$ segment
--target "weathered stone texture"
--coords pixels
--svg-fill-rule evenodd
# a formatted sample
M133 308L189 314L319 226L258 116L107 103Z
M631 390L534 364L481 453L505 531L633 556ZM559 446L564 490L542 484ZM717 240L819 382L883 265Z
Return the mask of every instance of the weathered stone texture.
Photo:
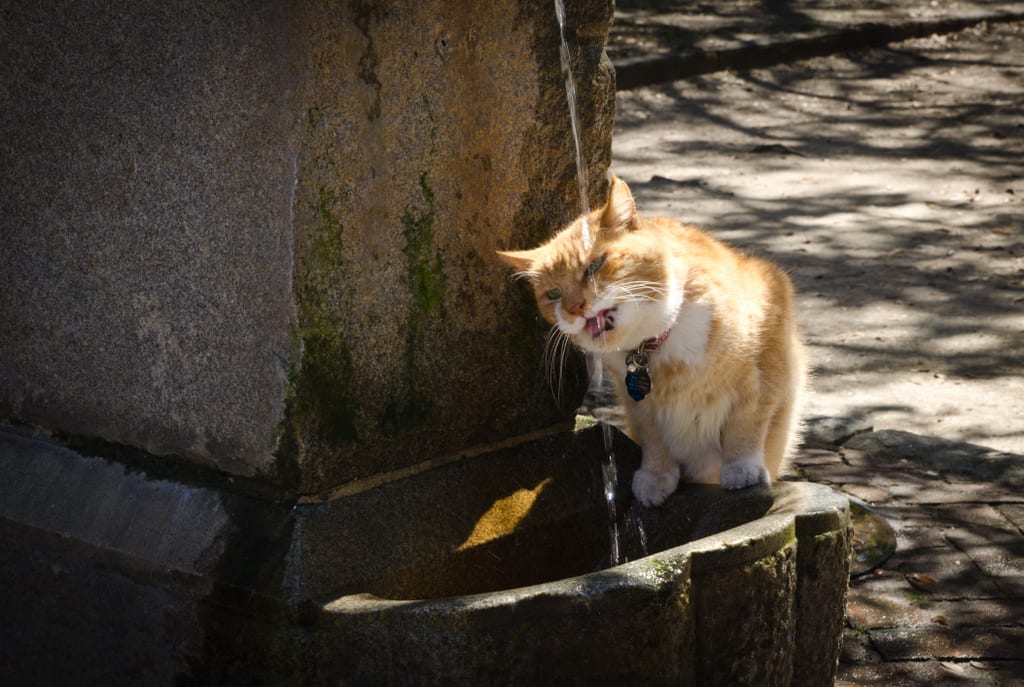
M789 685L792 677L795 641L794 604L796 589L796 540L771 554L751 563L694 577L693 583L700 591L696 596L696 631L700 681L701 685ZM722 661L723 657L729 655L746 657L741 661Z
M798 544L797 563L798 572L794 612L799 620L795 628L796 649L793 658L793 675L791 683L793 687L813 687L833 684L837 670L837 663L843 638L843 625L835 621L843 616L847 597L847 583L850 573L850 532L846 529L838 529L818 535L801 538Z
M579 458L598 454L602 435L596 428L575 434L561 432L475 460L462 460L327 504L266 503L263 499L174 482L28 438L0 433L0 505L0 542L10 554L0 559L0 604L10 622L0 624L0 673L8 684L250 684L254 674L273 684L407 684L411 675L421 684L589 684L638 681L648 684L782 684L800 647L792 627L841 628L841 606L799 602L809 564L833 571L848 557L844 546L820 552L829 560L803 562L796 552L847 526L845 500L822 486L790 483L711 495L697 485L685 485L671 498L673 510L696 509L695 518L734 523L729 529L695 539L681 516L647 522L653 555L591 574L608 556L599 466ZM531 495L532 502L481 539L478 524L489 521L511 497ZM841 595L846 579L809 578L811 591L824 601Z
M0 209L0 417L132 446L157 454L176 454L232 472L249 473L271 470L284 399L290 343L291 197L294 184L292 118L287 102L291 77L281 55L283 5L275 2L172 2L9 3L0 22Z
M507 0L484 5L457 3L343 3L327 8L310 5L297 12L292 29L302 81L298 94L303 144L298 157L296 283L302 356L296 364L288 435L304 470L303 489L342 482L538 428L564 417L552 401L542 359L544 331L531 298L494 258L494 250L536 243L577 214L575 165L553 7L545 3ZM614 101L613 75L601 56L611 5L597 2L576 7L570 26L596 21L595 38L575 43L587 155L596 199L604 192ZM569 367L562 413L579 401L579 382Z
M2 196L0 420L185 458L234 474L270 476L280 485L309 492L548 426L576 405L581 381L569 364L561 409L553 402L541 360L544 330L528 295L494 258L494 250L537 242L578 213L576 170L553 5L539 0L504 0L487 4L434 2L195 3L179 0L168 3L40 3L5 9L0 28L3 62L0 102ZM603 51L613 5L596 0L571 4L568 21L593 203L605 193L614 105L614 75Z
M544 589L514 589L494 598L464 597L458 600L387 604L369 597L346 597L326 607L320 639L332 642L322 648L330 674L343 676L353 684L406 684L411 675L422 685L626 684L675 685L694 684L693 619L685 568L677 579L645 585L632 575L607 572L550 584Z

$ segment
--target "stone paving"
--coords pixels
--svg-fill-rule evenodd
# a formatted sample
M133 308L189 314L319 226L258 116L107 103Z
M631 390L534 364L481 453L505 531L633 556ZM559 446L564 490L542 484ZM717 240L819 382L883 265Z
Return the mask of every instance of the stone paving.
M977 446L895 431L864 432L847 439L841 446L831 445L829 439L815 441L797 454L788 479L805 479L829 485L869 504L895 531L898 546L891 557L850 580L845 636L836 685L921 685L930 684L1013 685L1024 680L1024 464L1024 457Z
M985 206L982 192L966 205L933 201L920 188L957 175L956 162L929 157L940 146L953 146L966 158L983 127L956 129L958 95L940 103L915 90L913 70L930 64L996 70L995 60L976 53L956 55L956 36L943 57L914 57L914 47L804 66L771 74L735 72L851 50L850 36L864 47L975 26L975 44L999 38L987 32L991 23L1007 25L1002 37L1020 35L1024 4L980 1L760 2L737 0L703 3L621 0L609 53L630 87L687 77L685 85L666 84L620 94L614 170L633 184L642 211L678 215L683 204L689 220L725 229L726 238L782 256L800 290L838 291L839 297L811 293L801 304L816 324L809 341L822 394L812 395L812 412L831 413L856 394L858 412L839 423L811 422L805 448L795 457L789 478L825 483L869 505L894 528L898 547L891 557L851 580L844 645L836 685L1024 685L1024 461L1020 414L1021 317L1020 212L1012 185L1021 178L1020 156L978 155L972 160L994 172L1001 195ZM861 171L822 165L856 155L829 122L844 121L838 110L815 120L809 108L867 106L868 98L846 89L844 68L888 62L900 62L899 69L872 71L873 87L894 97L871 104L888 119L855 134L894 152L865 160L879 169L878 177L858 181L899 185L904 178L923 180L923 186L904 190L936 214L875 213L891 199L835 193L828 176L849 178ZM911 319L973 318L966 328L976 333L998 330L1001 316L1008 318L1007 338L991 348L986 371L945 368L940 360L911 361L950 332L905 325ZM1009 241L1003 248L987 247L971 258L984 273L984 286L965 283L961 265L929 263L929 246L948 258L961 247L940 246L944 234L979 230ZM866 217L872 229L834 255L818 255L806 244L837 245L861 229L842 218L818 235L804 207L816 193L827 197L837 215ZM902 153L899 137L882 141L909 97L922 122L932 119L936 127L920 135L934 145ZM1022 137L1019 108L993 149L1016 150ZM812 185L803 197L772 206L779 184ZM935 310L917 296L931 287L953 297ZM860 328L867 343L857 345L859 363L849 364L843 352ZM915 221L920 230L896 247L884 243ZM888 347L886 326L907 328L903 338ZM760 119L721 115L731 107L759 112ZM1019 75L1019 64L1003 62L999 76ZM924 91L942 92L949 81L925 82ZM735 71L713 79L690 79L725 68ZM863 308L853 309L842 294L861 296ZM956 301L977 286L983 299ZM887 321L885 313L894 303L907 308ZM820 281L825 264L834 269L828 287ZM815 70L832 82L815 91ZM973 353L963 349L947 359L965 362ZM782 230L795 216L804 223L794 232ZM847 267L860 275L855 283L842 281ZM804 175L771 180L785 168ZM761 145L764 132L788 134ZM787 93L786 112L772 99ZM883 291L896 283L903 287L898 295ZM961 275L943 286L942 273ZM927 283L913 283L914 275L928 274ZM758 232L744 229L754 219ZM843 319L845 329L828 326Z

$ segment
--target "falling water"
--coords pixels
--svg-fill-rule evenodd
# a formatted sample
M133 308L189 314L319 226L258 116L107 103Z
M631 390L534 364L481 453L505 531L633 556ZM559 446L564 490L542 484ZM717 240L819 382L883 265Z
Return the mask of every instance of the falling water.
M587 219L589 212L587 169L583 159L575 85L565 27L565 8L563 0L554 0L556 16L558 21L560 38L560 56L575 152L581 216L581 237L585 251L589 249L593 242ZM608 513L610 546L609 563L613 566L623 562L620 543L619 521L616 497L618 482L617 471L612 444L613 437L611 426L602 422L605 454L602 468L604 487L604 497ZM599 356L591 355L592 386L600 388L603 378L603 368Z
M604 450L602 468L604 487L604 497L608 515L610 548L609 564L613 566L648 555L646 532L644 528L639 505L636 501L621 502L617 499L618 483L618 472L613 444L614 432L612 424L601 421ZM608 389L605 385L604 370L597 356L591 356L592 366L591 386L589 393L594 400L608 398Z
M628 508L620 522L616 497L618 486L618 477L613 445L613 428L607 423L602 422L604 457L602 468L604 483L604 497L608 513L610 548L609 563L613 566L626 561L622 548L623 536L629 537L639 555L646 555L646 535L633 507ZM563 0L554 0L556 16L559 24L561 65L565 80L565 88L575 151L581 215L581 237L585 251L589 250L592 243L592 236L587 220L589 213L587 168L584 164L577 107L575 82L571 66L570 52L565 29L565 8ZM591 355L592 388L600 388L603 383L603 367L599 356Z
M571 66L569 47L565 33L565 8L563 0L555 0L555 10L559 25L560 39L560 53L562 70L565 78L565 87L575 151L578 184L581 209L581 234L585 250L589 250L592 242L591 234L587 219L590 211L588 197L588 182L587 171L583 159L577 108L575 82Z
M611 425L605 422L601 422L604 447L602 470L604 489L603 493L608 515L610 548L609 553L609 565L614 566L624 562L621 550L621 538L620 534L617 499L618 475L613 446L613 431ZM599 356L591 355L591 391L595 392L603 387L603 368Z

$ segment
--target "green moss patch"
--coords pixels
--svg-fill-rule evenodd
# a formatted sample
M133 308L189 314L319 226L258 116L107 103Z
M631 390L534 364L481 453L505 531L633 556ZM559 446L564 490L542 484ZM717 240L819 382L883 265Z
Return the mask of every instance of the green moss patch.
M289 371L289 392L287 403L285 442L289 453L298 453L297 438L312 431L329 443L336 444L359 441L351 384L353 368L351 355L343 335L346 328L347 308L339 277L343 274L344 226L341 217L341 207L347 195L346 191L325 187L320 188L311 207L314 222L295 279L298 310L297 345L301 346L301 361Z
M443 326L446 315L447 280L442 259L435 242L435 229L436 214L435 197L424 172L420 178L423 207L407 207L401 218L405 243L403 251L406 258L407 278L412 299L406 330L405 358L402 390L404 397L390 402L382 418L382 428L389 433L398 433L417 429L429 423L433 415L433 409L428 392L429 387L437 382L423 356L433 340L431 332Z

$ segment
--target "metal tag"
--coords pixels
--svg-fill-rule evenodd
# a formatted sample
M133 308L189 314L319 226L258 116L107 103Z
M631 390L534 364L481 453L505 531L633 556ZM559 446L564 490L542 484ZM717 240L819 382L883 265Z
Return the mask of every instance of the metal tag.
M642 401L652 388L652 382L648 370L647 353L641 349L628 353L626 360L627 373L625 377L625 381L627 392L634 401Z

